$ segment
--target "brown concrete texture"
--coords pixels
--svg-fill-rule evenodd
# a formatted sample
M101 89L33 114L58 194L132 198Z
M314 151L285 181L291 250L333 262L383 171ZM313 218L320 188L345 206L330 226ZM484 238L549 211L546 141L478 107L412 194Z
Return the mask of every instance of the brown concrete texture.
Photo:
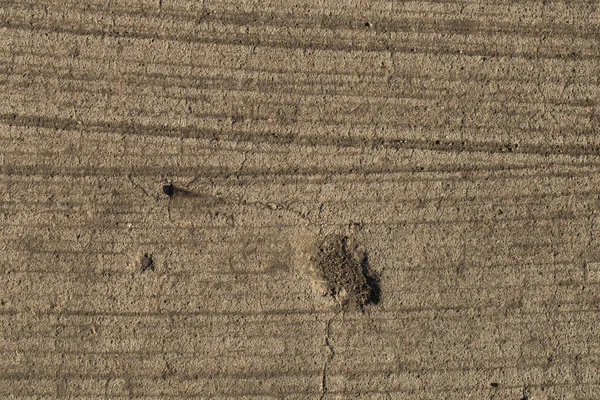
M600 218L600 107L600 2L592 0L415 1L49 0L1 0L0 11L0 398L15 399L595 399L600 399Z

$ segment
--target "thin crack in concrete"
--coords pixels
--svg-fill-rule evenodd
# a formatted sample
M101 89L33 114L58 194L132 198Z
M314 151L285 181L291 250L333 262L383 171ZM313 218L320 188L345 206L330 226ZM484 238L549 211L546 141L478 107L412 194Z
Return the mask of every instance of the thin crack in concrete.
M128 173L127 177L129 181L132 185L134 187L141 190L145 195L152 198L156 200L156 197L149 194L147 190L139 184L136 182L134 180L130 173L129 175Z
M325 337L325 342L329 350L329 354L328 354L323 366L322 379L322 389L321 393L320 400L324 400L327 393L327 369L329 365L333 359L335 355L335 351L332 343L331 342L331 326L333 321L336 317L341 311L341 310L337 312L328 320L326 328Z
M172 223L176 222L172 219L171 212L171 199L172 201L171 195L168 200L167 209L168 218L171 223Z

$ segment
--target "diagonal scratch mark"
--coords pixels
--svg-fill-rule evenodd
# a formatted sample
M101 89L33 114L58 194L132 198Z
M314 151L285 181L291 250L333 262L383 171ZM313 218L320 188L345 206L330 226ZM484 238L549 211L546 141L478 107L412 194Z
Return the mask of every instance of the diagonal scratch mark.
M329 319L326 326L325 339L325 344L327 345L329 352L323 366L322 379L322 389L321 393L320 400L324 400L327 392L327 370L329 365L333 359L335 355L335 351L333 345L331 341L331 326L333 321L342 310L339 310Z

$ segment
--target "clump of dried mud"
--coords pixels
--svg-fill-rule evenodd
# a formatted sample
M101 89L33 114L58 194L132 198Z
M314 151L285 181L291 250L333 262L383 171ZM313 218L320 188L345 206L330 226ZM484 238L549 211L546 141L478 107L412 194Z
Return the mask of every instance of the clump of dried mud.
M367 252L351 241L347 236L334 234L327 236L318 243L313 259L314 267L318 276L321 280L327 295L331 296L343 307L353 306L361 309L368 304L377 304L379 300L379 281L377 276L370 271Z

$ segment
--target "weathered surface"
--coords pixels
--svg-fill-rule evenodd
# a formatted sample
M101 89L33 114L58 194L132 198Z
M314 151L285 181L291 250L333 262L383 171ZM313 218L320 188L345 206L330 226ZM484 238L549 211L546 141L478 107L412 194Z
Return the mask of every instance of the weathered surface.
M0 398L165 399L195 398L380 399L598 399L600 255L599 22L598 2L290 1L1 0L0 5ZM335 301L319 294L310 275L310 247L354 224L360 225L360 244L368 251L369 265L380 278L381 301L376 305L339 311Z

